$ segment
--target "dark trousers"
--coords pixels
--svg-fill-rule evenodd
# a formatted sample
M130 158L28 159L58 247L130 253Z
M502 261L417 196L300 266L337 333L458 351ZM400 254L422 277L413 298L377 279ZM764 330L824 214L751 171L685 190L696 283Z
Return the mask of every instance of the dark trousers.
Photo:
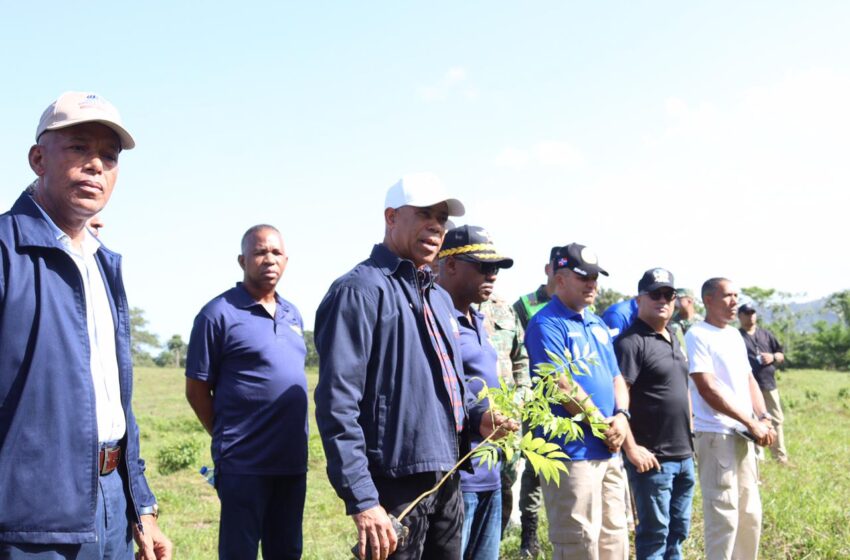
M459 486L460 476L455 473L436 493L427 497L414 508L401 522L409 528L409 534L403 550L398 550L390 557L394 560L459 560L462 551L463 501ZM381 505L391 514L397 516L418 496L435 485L443 473L424 473L398 478L374 477Z
M99 477L95 517L96 542L68 545L48 545L0 543L0 560L131 560L133 556L132 526L128 520L128 504L121 475L117 469L108 475Z
M262 542L263 557L269 559L300 559L302 552L302 523L306 492L306 474L267 476L216 473L216 487L221 503L221 513L219 531L219 558L225 560L234 559L257 558L258 544Z

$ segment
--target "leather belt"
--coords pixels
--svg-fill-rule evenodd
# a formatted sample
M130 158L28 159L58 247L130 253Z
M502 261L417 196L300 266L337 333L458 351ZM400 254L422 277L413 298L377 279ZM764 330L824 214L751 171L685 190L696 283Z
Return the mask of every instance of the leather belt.
M113 472L119 465L121 454L121 449L119 445L114 447L104 447L99 450L98 465L98 471L101 476L107 475Z

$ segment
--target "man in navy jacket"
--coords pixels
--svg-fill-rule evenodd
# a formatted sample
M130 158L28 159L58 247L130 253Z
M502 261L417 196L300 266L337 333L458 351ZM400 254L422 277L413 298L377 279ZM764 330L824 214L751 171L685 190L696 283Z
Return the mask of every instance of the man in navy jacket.
M494 423L465 387L459 344L459 332L450 296L435 284L429 266L435 260L446 232L447 217L464 215L462 203L447 196L439 180L431 174L406 175L388 191L384 210L385 240L373 248L371 256L334 282L317 310L315 340L320 359L320 377L315 393L317 422L327 458L329 478L358 529L359 557L364 558L369 547L372 559L400 558L459 559L463 513L458 474L451 476L438 492L425 499L403 520L410 533L405 547L396 551L397 539L388 515L397 515L421 493L431 488L469 449L472 432L492 433Z
M120 256L104 248L84 225L107 204L117 178L119 153L135 146L114 107L96 94L67 92L43 113L28 160L38 178L0 218L0 475L0 558L133 558L132 536L136 537L141 558L148 560L171 557L171 544L157 528L157 503L144 478L144 463L139 457L139 434L131 406L132 373L129 308L123 287Z

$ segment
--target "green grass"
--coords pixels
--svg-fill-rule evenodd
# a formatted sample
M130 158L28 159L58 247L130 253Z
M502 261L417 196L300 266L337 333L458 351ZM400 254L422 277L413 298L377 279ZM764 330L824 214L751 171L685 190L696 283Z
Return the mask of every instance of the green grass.
M761 554L762 559L829 559L850 558L850 403L850 374L816 371L793 371L782 374L779 383L786 415L786 442L794 468L782 468L771 460L761 463L761 492L764 514ZM158 497L161 510L160 525L175 544L175 557L183 559L207 559L216 557L218 502L215 492L197 472L202 465L210 465L209 440L184 398L184 378L181 371L175 369L137 368L134 404L142 435L142 452L148 464L148 480ZM308 490L304 527L304 559L343 559L354 540L353 525L327 480L323 453L311 411L310 425ZM702 558L702 518L699 492L696 494L691 537L686 544L686 558ZM517 558L518 533L513 532L503 542L503 559ZM180 464L187 452L196 458L187 467L166 474L159 469ZM316 371L310 371L307 378L312 391L317 378ZM539 535L546 540L545 521Z

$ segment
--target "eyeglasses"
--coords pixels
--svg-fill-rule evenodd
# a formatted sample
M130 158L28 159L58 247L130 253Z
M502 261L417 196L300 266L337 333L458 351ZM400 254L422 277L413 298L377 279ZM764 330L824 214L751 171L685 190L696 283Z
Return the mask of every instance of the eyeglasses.
M485 276L489 276L498 274L500 268L498 263L487 263L476 261L471 259L463 258L459 258L457 259L476 265L480 273Z
M644 295L648 295L653 301L658 301L662 299L666 300L667 302L671 302L678 297L674 291L667 291L657 290L650 292L644 292L643 296Z

